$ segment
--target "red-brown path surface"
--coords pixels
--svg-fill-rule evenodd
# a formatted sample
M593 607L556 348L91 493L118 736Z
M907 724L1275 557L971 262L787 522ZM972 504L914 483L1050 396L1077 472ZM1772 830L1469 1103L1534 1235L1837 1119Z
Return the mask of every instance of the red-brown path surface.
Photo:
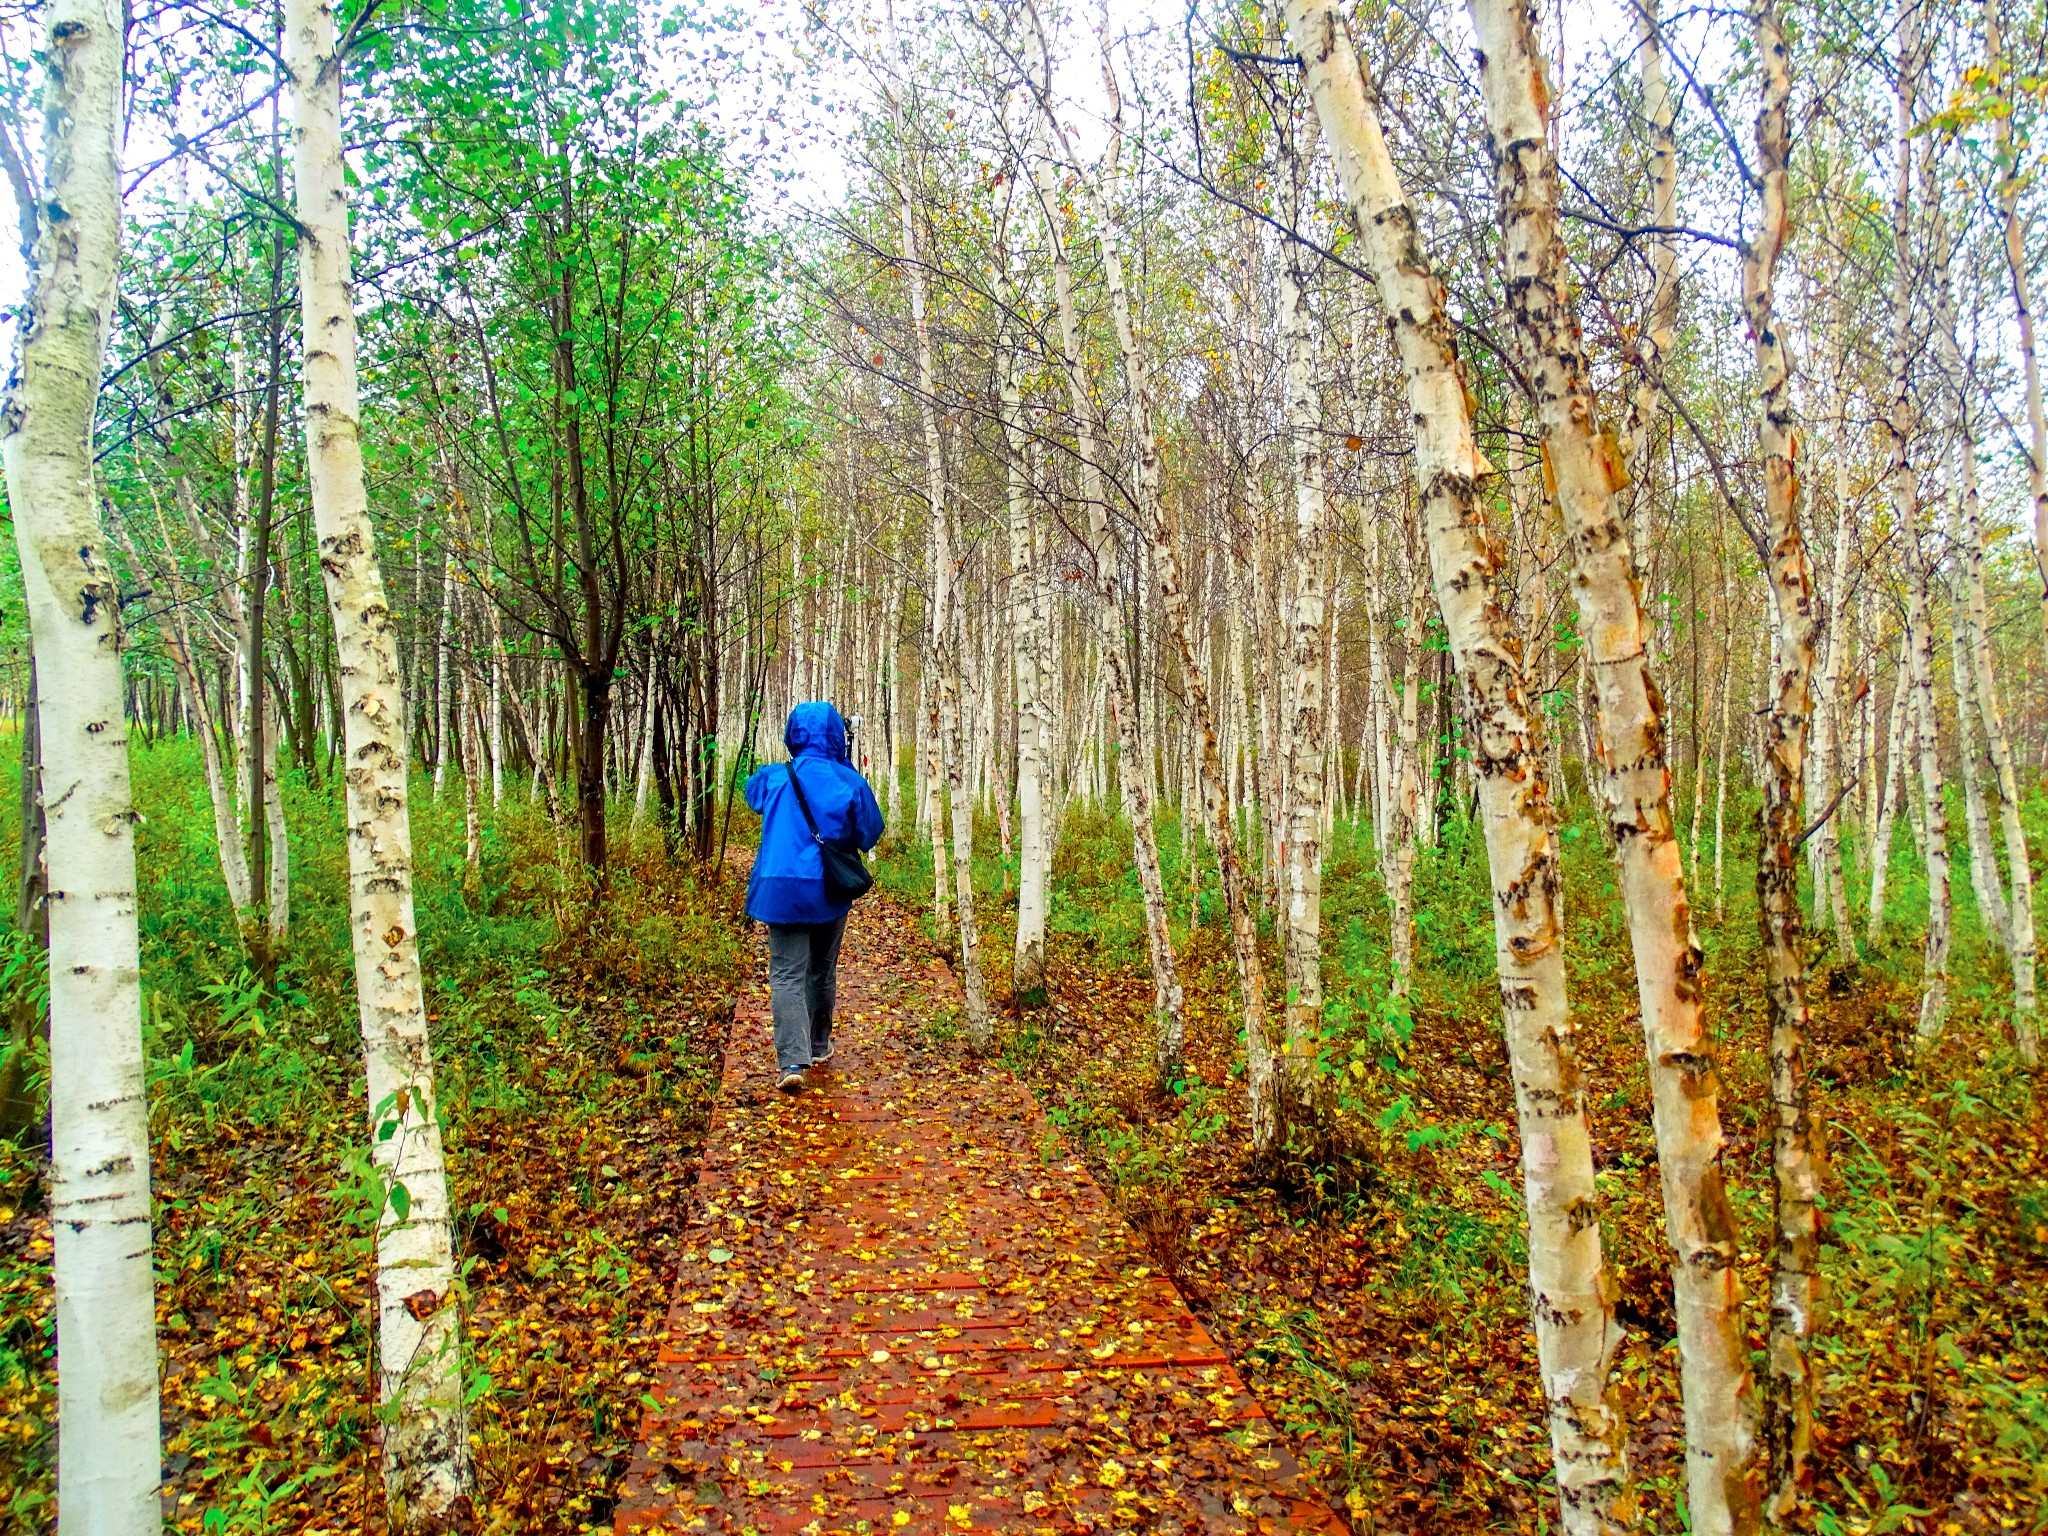
M927 1045L929 1020L958 1009L958 986L944 966L906 952L899 921L877 900L860 905L843 946L835 1059L794 1099L774 1093L766 982L752 983L739 1001L655 1389L616 1518L616 1532L913 1533L979 1531L1336 1532L1346 1528L1306 1485L1279 1436L1170 1282L1146 1268L1142 1247L1015 1077L1000 1066L966 1067L957 1047Z

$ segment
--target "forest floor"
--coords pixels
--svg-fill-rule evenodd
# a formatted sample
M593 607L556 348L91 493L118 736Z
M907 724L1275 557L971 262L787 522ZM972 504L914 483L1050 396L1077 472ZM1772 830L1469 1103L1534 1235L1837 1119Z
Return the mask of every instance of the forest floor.
M1368 848L1340 829L1326 872L1326 970L1333 1030L1323 1058L1341 1105L1322 1139L1263 1169L1249 1159L1233 974L1213 890L1180 889L1176 938L1187 990L1188 1072L1167 1094L1154 1085L1148 1020L1151 998L1126 829L1077 809L1063 826L1052 900L1049 1007L1004 1020L1004 1049L1240 1370L1332 1503L1365 1532L1546 1531L1556 1507L1525 1296L1517 1145L1494 987L1483 853L1455 829L1421 860L1417 888L1419 985L1413 1009L1394 1008L1382 992L1384 923ZM1800 1523L1827 1536L2048 1531L2048 1093L2016 1068L1997 1001L2002 991L1957 865L1963 929L1951 1030L1931 1067L1915 1074L1902 1065L1917 1002L1918 942L1879 947L1857 969L1819 958L1812 1093L1830 1144L1825 1309L1815 1350L1820 1399L1814 1502ZM1567 827L1569 964L1596 1143L1606 1254L1627 1336L1618 1358L1646 1530L1685 1530L1676 1352L1644 1062L1624 929L1598 837ZM1741 1259L1759 1368L1766 1320L1770 1176L1762 994L1756 978L1753 902L1731 882L1724 915L1703 914L1710 1021L1720 1038L1731 1192L1748 1237ZM987 850L982 955L999 1002L1015 918L999 857ZM1926 895L1910 874L1895 883L1893 933L1918 934ZM884 865L897 900L928 902L929 859ZM1169 890L1188 872L1165 829Z
M415 780L418 907L468 1318L468 1389L484 1531L540 1536L609 1529L665 1317L742 959L737 883L702 884L651 846L620 835L610 896L598 921L558 924L553 833L522 803L488 824L481 881L464 881L460 786L438 801ZM295 885L291 956L270 987L248 974L221 893L202 776L190 747L172 741L136 754L148 1060L154 1149L168 1530L203 1533L379 1533L385 1524L375 1457L374 1298L364 1160L366 1106L345 926L339 800L290 779ZM44 1151L0 1139L0 1533L27 1535L50 1526L55 1406Z
M1455 822L1418 863L1418 995L1408 1010L1383 995L1385 920L1367 846L1340 827L1326 869L1326 965L1338 1133L1265 1169L1247 1158L1234 993L1214 894L1162 825L1189 1007L1189 1073L1167 1094L1151 1083L1143 938L1126 828L1074 806L1054 870L1050 1006L1000 1018L1000 1049L1286 1437L1299 1463L1358 1532L1544 1531L1554 1504L1526 1316L1513 1116L1497 1024L1483 853ZM435 800L421 782L414 807L419 909L469 1306L471 1401L485 1529L548 1536L611 1527L692 1229L692 1196L747 952L735 880L704 884L623 834L610 897L597 922L562 921L551 831L523 802L487 821L481 878L464 878L460 794ZM158 1189L158 1268L170 1525L181 1532L379 1532L362 1094L333 787L289 781L295 890L292 956L268 986L249 975L220 891L203 780L189 744L137 750L146 1026ZM2048 1106L2006 1049L2005 988L1960 876L1956 1003L1947 1040L1928 1071L1905 1070L1926 895L1901 835L1890 939L1852 969L1824 955L1817 966L1814 1093L1832 1148L1814 1529L1824 1536L2048 1531ZM1681 1531L1679 1414L1656 1170L1624 931L1597 832L1566 826L1568 960L1598 1146L1606 1247L1629 1337L1619 1355L1648 1530ZM0 1141L0 1533L44 1531L51 1511L54 1394L43 1154ZM1759 1344L1770 1183L1750 850L1731 849L1725 914L1701 913L1710 1018L1722 1041L1730 1172ZM1005 1006L1012 885L991 837L977 852L988 979ZM906 843L879 861L885 884L910 913L929 895L929 853ZM914 1023L934 1075L960 1052L958 1016L941 1007ZM932 956L921 915L898 924L902 968L928 972ZM2048 847L2048 801L2028 804L2030 842ZM0 979L34 978L12 936Z
M795 1097L776 1092L766 984L749 982L737 1010L651 1408L618 1517L618 1532L950 1533L971 1531L1344 1532L1345 1526L1302 1481L1290 1453L1221 1352L1009 1069L936 1043L931 1022L961 1015L961 988L890 903L857 906L841 953L835 1053Z

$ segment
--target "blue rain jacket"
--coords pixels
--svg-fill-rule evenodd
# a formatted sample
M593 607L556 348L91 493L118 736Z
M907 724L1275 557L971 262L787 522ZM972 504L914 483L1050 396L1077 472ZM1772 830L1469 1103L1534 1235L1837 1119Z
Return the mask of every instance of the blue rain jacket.
M810 924L837 921L849 906L830 897L824 888L822 859L788 779L788 766L777 763L758 767L745 785L746 803L763 817L759 846L753 866L745 907L748 917L770 924ZM883 816L870 784L850 763L846 724L834 704L808 701L791 709L784 740L822 837L853 842L864 851L873 848L884 830Z

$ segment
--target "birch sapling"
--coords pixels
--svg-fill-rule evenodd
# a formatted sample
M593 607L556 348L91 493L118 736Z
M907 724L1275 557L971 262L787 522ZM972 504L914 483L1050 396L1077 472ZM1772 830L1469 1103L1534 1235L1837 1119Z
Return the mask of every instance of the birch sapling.
M388 1193L376 1229L380 1397L386 1413L382 1469L393 1530L406 1533L444 1530L464 1515L473 1481L460 1367L460 1303L413 904L404 704L392 618L375 549L364 478L341 114L341 67L332 8L322 0L287 0L285 61L291 86L309 488L341 682L351 932L366 1071L374 1164Z
M1573 1536L1607 1536L1630 1528L1635 1506L1627 1485L1623 1423L1608 1381L1618 1341L1598 1223L1585 1218L1597 1203L1588 1120L1575 1055L1562 952L1561 889L1555 819L1524 671L1522 642L1496 589L1502 561L1487 528L1480 490L1492 471L1479 451L1443 296L1384 138L1372 87L1343 22L1331 0L1286 0L1288 38L1302 61L1350 215L1388 317L1415 435L1417 482L1435 589L1470 724L1479 809L1488 851L1504 1026L1515 1092L1529 1233L1531 1306L1564 1529Z
M124 12L106 0L55 0L44 10L44 169L16 355L0 407L0 448L34 651L48 878L52 1265L58 1358L57 1529L61 1536L148 1536L161 1528L161 1452L152 1260L149 1141L145 1090L133 806L121 658L119 581L94 494L92 427L117 284L120 249Z
M1558 170L1549 146L1550 110L1534 7L1529 0L1468 0L1477 38L1506 269L1507 294L1547 468L1573 551L1574 587L1595 702L1594 800L1603 807L1630 934L1651 1081L1653 1113L1673 1279L1686 1426L1688 1503L1694 1530L1712 1536L1756 1530L1760 1503L1754 1397L1736 1268L1740 1233L1723 1185L1717 1067L1702 1011L1702 956L1695 939L1671 802L1663 699L1649 666L1650 627L1643 611L1616 494L1628 483L1619 445L1602 425L1588 376L1558 217Z

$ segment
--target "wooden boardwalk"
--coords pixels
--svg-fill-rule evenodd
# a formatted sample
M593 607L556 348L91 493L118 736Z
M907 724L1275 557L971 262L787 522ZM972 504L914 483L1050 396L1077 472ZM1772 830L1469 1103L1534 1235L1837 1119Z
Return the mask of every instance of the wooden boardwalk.
M836 1058L794 1099L774 1093L765 981L740 998L655 1390L615 1520L618 1534L669 1531L875 1536L963 1531L1342 1532L1347 1528L1307 1486L1278 1435L1170 1281L1146 1268L1142 1247L1016 1078L1001 1066L966 1067L956 1047L927 1045L927 1021L959 1006L957 985L944 966L905 951L898 919L873 900L858 908L843 949Z

